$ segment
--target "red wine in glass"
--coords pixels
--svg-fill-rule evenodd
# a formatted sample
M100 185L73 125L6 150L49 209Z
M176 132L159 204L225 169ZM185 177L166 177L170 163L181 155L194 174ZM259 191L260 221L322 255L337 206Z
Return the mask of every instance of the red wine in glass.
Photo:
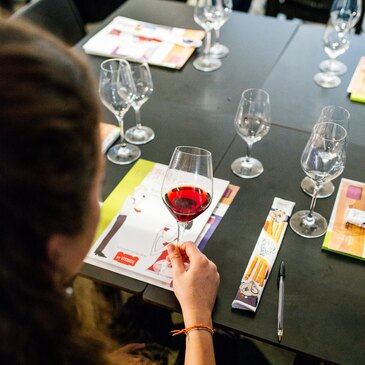
M174 188L165 194L164 199L165 204L177 221L184 222L189 222L194 219L202 213L208 208L210 204L212 199L210 194L202 189L197 187L191 186L183 186Z
M210 152L202 148L190 146L177 146L174 151L164 178L161 189L161 197L164 203L176 220L178 225L178 231L177 244L182 243L183 234L188 223L197 217L209 207L213 196L213 176L212 157Z

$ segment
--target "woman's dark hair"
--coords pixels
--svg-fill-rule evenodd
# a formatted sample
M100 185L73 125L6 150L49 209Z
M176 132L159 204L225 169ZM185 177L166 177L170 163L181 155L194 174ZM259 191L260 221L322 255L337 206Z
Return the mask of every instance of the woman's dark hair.
M84 63L77 54L52 37L33 27L19 22L0 20L0 292L0 362L6 364L105 364L102 345L81 333L73 316L67 298L52 278L52 265L47 254L47 241L54 232L74 236L83 230L89 206L89 197L96 170L99 150L98 137L99 108L94 84Z

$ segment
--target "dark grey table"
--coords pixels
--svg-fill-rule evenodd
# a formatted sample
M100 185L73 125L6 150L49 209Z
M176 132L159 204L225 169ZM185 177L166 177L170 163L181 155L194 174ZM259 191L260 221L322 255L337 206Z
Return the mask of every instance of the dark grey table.
M274 198L278 197L296 202L295 211L309 208L310 198L300 190L300 181L304 176L299 163L301 153L308 138L308 133L273 125L268 135L260 142L254 145L253 153L264 165L264 172L258 179L244 180L237 177L230 171L230 164L234 159L244 154L245 143L237 137L215 173L216 177L227 179L241 187L238 195L206 247L205 254L217 264L221 277L221 283L213 316L213 320L216 326L235 330L248 336L278 346L276 335L278 291L276 281L279 264L283 259L286 263L284 338L279 347L343 365L364 365L365 353L364 326L365 322L365 267L364 262L321 250L323 238L313 239L306 239L297 235L288 227L280 250L256 314L231 309L231 304L236 294L239 284ZM349 160L343 176L356 180L365 181L365 173L363 168L359 168L359 161L363 161L365 148L351 143L348 148ZM143 294L144 300L178 311L180 307L173 294L149 284ZM316 210L327 218L330 217L335 197L317 201ZM335 181L336 188L340 181Z
M192 61L196 55L179 71L151 67L156 90L142 110L143 122L156 130L156 140L142 147L142 158L168 164L174 146L181 144L199 145L213 151L215 176L226 179L241 187L239 194L207 246L206 253L218 266L221 276L221 284L213 317L215 324L276 345L277 296L276 275L279 262L283 259L287 262L287 273L285 305L285 334L281 347L344 365L362 364L365 354L363 330L365 319L365 305L364 262L321 251L323 239L309 240L297 236L288 228L280 252L256 314L231 310L231 304L264 221L275 196L296 201L296 210L309 207L310 199L302 193L299 187L303 174L300 168L299 160L310 130L322 106L329 104L345 105L351 111L354 120L362 121L363 110L360 105L350 104L341 89L325 90L315 85L312 79L319 62L324 56L320 40L323 29L311 26L302 26L296 34L298 23L235 13L222 30L222 42L232 50L223 61L223 68L212 73L202 73L193 68ZM291 128L273 126L268 136L254 146L253 154L263 162L265 169L263 176L252 180L241 180L230 172L230 164L235 158L244 154L246 145L234 134L233 120L241 92L248 87L264 87L270 92L274 123ZM162 24L196 28L192 17L193 9L183 4L154 0L132 0L120 8L112 17L119 14L138 19ZM361 146L361 134L365 136L360 123L356 123L354 144L350 144L348 165L343 176L364 182L365 176L360 164L365 153L365 148ZM81 271L86 275L133 292L142 292L146 284L86 265ZM149 285L142 294L146 301L178 311L179 305L171 292ZM103 193L105 198L129 169L108 163ZM361 41L357 37L343 58L350 69L356 65L361 51ZM333 207L334 197L317 202L317 210L328 218ZM88 57L96 75L102 58ZM127 128L134 123L133 113L129 112L125 119ZM114 117L109 113L105 113L106 120L115 123ZM352 63L345 59L356 53ZM347 86L346 75L343 79L344 91Z
M241 180L230 172L230 163L245 152L245 144L237 137L215 171L215 176L229 180L242 187L237 198L208 244L205 252L218 265L222 281L213 317L215 325L236 330L246 335L276 345L277 297L276 276L279 261L287 261L287 274L285 318L285 334L281 347L341 365L359 365L365 362L365 343L363 332L365 321L365 284L363 280L365 272L364 262L320 250L324 239L309 240L299 237L288 228L283 244L256 315L239 311L231 311L231 304L248 261L274 197L278 196L296 202L295 210L309 208L310 199L300 191L300 182L303 177L299 162L301 153L308 138L309 133L323 106L331 104L345 106L351 114L347 168L342 176L364 182L365 176L363 165L365 131L363 123L365 119L365 105L349 102L346 89L363 50L363 38L355 35L349 51L340 58L348 65L349 71L342 78L342 85L335 89L322 89L314 83L313 76L318 70L318 64L325 56L321 41L323 26L303 25L299 29L262 86L270 93L273 123L281 126L274 126L264 140L254 146L254 155L264 163L265 173L255 180ZM145 300L178 311L180 307L172 294L148 284L143 294ZM334 202L334 197L318 201L317 210L329 219ZM340 181L335 181L336 188Z
M212 73L204 73L193 69L192 61L199 54L199 49L180 71L156 67L150 67L154 83L154 92L149 101L142 107L142 123L152 127L157 137L149 144L141 146L142 158L167 164L176 145L196 145L209 149L213 155L213 166L217 167L234 138L233 120L242 90L251 87L260 87L267 77L297 29L299 22L291 21L279 22L275 19L255 16L234 12L222 30L222 42L230 48L230 54L224 59L222 68ZM193 18L193 8L179 2L156 0L131 0L123 5L102 24L101 28L117 15L121 15L144 21L173 26L199 29ZM82 267L81 273L97 280L119 286L131 292L141 292L145 287L145 283L101 270L87 264ZM132 166L119 166L107 162L106 177L103 189L104 200ZM104 58L91 56L87 56L97 79L100 65ZM133 110L130 110L125 117L125 129L135 124ZM104 108L104 119L115 124L116 118ZM82 53L82 45L92 34L75 46Z

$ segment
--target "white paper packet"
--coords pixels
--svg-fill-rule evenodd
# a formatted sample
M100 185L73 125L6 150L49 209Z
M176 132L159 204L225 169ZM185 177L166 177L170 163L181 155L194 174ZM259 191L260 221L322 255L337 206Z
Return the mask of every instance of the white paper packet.
M265 286L281 245L289 219L296 203L275 197L272 206L262 229L243 276L235 298L232 303L232 308L247 310L256 312L258 306Z
M358 226L362 228L365 228L365 211L356 209L354 208L348 208L346 214L346 224L352 224Z

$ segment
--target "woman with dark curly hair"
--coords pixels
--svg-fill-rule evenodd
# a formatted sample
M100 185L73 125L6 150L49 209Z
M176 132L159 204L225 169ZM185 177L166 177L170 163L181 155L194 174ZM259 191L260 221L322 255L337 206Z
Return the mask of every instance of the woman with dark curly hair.
M14 21L0 21L0 253L0 358L2 364L76 364L121 364L126 353L118 350L111 353L105 341L81 330L72 302L65 292L65 287L77 273L92 241L99 217L99 198L103 171L99 132L100 111L94 83L84 62L77 54L52 37L28 25ZM173 267L174 290L181 304L186 326L201 330L189 330L187 337L186 364L214 364L211 328L211 314L219 282L219 275L215 266L189 242L181 248L169 246L169 253ZM186 255L190 258L190 269L186 271L181 258Z

